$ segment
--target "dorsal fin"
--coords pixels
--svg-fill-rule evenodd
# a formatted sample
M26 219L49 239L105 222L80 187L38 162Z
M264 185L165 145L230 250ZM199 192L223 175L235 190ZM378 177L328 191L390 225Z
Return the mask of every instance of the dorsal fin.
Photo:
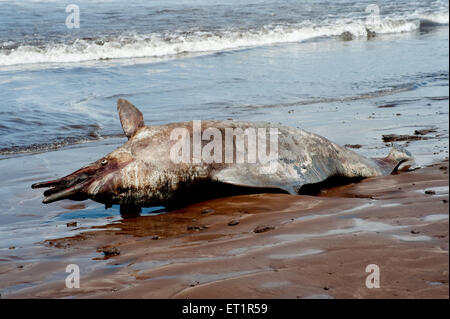
M117 102L117 108L119 115L122 127L125 134L129 139L136 133L138 129L144 126L144 119L142 113L132 104L128 101L124 99L119 99Z

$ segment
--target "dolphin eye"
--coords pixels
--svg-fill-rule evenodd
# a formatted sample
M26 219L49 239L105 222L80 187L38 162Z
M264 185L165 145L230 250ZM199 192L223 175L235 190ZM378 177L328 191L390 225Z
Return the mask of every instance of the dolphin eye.
M103 166L107 164L108 163L107 159L103 159L101 163L102 166L103 164Z

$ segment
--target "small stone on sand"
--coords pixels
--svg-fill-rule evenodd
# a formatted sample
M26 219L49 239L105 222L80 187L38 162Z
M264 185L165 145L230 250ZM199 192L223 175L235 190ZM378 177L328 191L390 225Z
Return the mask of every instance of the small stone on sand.
M188 227L187 225L187 230L197 231L201 231L207 228L207 226L203 225L189 225Z
M261 233L275 229L275 227L271 226L257 226L254 230L255 233Z
M234 219L228 222L228 226L231 226L238 225L240 221L236 219Z
M106 247L102 249L102 251L105 257L110 257L120 255L120 250L118 248L114 247Z
M425 135L431 133L436 132L436 129L423 129L419 130L415 130L414 133L416 135Z
M389 142L408 141L412 141L417 140L428 139L425 137L414 135L405 135L389 134L385 134L387 135L382 135L382 140L385 142Z
M345 144L344 146L348 148L358 149L362 147L362 145L358 144Z

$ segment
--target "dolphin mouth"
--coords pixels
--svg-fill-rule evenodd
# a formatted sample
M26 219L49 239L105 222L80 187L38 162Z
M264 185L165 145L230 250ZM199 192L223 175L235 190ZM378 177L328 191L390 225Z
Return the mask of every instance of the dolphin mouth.
M42 202L46 204L68 198L74 200L83 200L88 198L85 189L93 180L90 176L83 172L78 171L65 177L59 179L36 183L30 186L34 189L39 188L50 188L44 192L44 198Z
M46 204L65 199L69 198L70 199L81 199L79 200L87 199L87 196L81 196L83 192L83 189L88 185L90 181L85 181L59 191L55 188L51 189L44 193L45 196L47 192L47 197L46 195L42 203Z

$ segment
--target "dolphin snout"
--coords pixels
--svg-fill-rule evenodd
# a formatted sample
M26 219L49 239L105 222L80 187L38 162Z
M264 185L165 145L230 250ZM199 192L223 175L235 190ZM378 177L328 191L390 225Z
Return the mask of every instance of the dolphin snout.
M72 198L75 196L77 196L81 198L81 196L84 192L83 191L85 187L88 183L90 181L85 181L64 189L60 191L56 190L47 195L44 193L46 196L43 201L44 204L52 203L53 202L64 199L68 198ZM82 199L86 199L83 196Z
M45 197L43 201L45 204L68 198L75 199L86 199L87 197L84 190L86 186L93 180L89 178L92 173L92 168L88 167L79 170L71 174L59 179L36 183L31 186L33 189L40 188L50 188L43 193Z

